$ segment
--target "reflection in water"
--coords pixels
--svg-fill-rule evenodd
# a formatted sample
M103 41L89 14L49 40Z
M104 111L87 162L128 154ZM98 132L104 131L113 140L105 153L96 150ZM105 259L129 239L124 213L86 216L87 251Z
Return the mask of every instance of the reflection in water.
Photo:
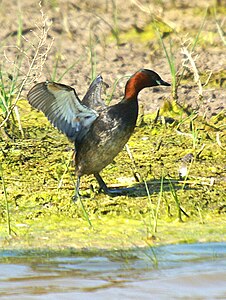
M14 300L21 299L41 299L45 300L68 299L105 299L109 300L118 299L226 299L226 243L212 243L208 244L174 245L148 249L140 249L132 251L125 251L105 252L97 254L92 254L87 252L74 254L69 257L64 256L38 253L28 254L4 251L0 252L0 299Z

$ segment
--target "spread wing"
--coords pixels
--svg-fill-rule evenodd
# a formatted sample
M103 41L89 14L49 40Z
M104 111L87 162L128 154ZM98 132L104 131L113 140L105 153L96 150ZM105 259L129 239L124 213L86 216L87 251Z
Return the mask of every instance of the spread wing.
M94 110L83 105L80 101L74 89L69 86L57 83L47 81L47 82L38 83L30 90L27 97L30 104L35 108L43 112L50 122L63 133L72 141L76 141L77 138L81 139L89 129L91 125L98 116L98 113Z
M106 107L106 106L104 102L101 97L101 92L103 83L103 79L101 75L98 75L93 81L89 87L89 88L87 92L83 98L82 103L83 104L92 109L97 110L97 111Z

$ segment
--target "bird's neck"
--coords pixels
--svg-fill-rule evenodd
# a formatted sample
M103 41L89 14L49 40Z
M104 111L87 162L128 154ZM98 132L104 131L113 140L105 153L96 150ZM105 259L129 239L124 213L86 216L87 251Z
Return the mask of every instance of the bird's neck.
M124 100L137 100L137 97L140 91L144 88L148 86L147 81L146 75L140 72L141 73L137 73L132 77L130 79L127 83L125 89Z

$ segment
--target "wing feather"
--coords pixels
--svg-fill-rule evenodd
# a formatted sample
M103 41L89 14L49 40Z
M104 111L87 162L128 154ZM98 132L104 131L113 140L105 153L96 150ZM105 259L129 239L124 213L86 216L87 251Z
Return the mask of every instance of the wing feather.
M68 137L71 141L76 141L77 138L81 138L87 131L91 125L98 116L98 113L94 110L83 105L80 101L74 89L68 86L61 84L53 82L43 82L35 85L29 92L27 97L30 104L35 108L43 112L52 124Z
M102 86L103 84L103 79L101 75L98 75L93 81L89 87L84 97L83 98L82 103L88 107L93 109L95 110L99 110L107 107L101 97Z

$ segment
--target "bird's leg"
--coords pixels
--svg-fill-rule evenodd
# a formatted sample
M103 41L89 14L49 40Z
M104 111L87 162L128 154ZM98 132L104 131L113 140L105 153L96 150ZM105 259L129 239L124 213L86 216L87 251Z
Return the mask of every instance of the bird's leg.
M134 191L134 188L115 188L109 189L102 178L99 173L95 173L94 175L99 184L100 188L101 191L102 189L104 193L110 195L120 195L127 194L129 192Z
M80 180L80 176L78 176L75 188L75 194L72 199L73 199L74 202L76 202L81 205L81 208L85 218L91 227L93 227L91 222L89 218L89 216L85 208L79 193ZM79 200L79 202L76 201Z
M99 173L95 173L94 175L96 179L97 180L100 187L100 191L101 189L105 192L103 193L109 193L109 188L108 190L107 186L102 178Z
M78 176L76 183L75 189L75 193L72 199L73 199L74 203L75 202L80 198L79 190L80 182L80 176Z

